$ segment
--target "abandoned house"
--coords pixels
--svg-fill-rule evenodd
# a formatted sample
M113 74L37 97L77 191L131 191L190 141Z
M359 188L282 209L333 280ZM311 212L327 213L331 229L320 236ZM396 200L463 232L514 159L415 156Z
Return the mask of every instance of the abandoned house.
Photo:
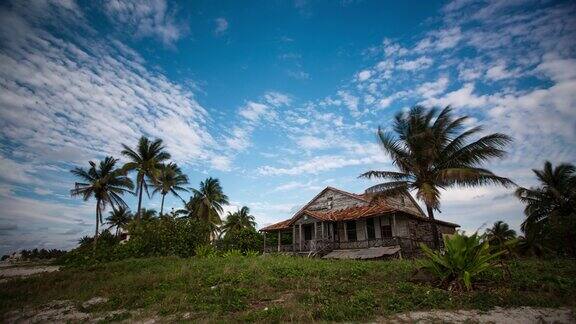
M409 193L383 197L370 194L354 194L328 186L289 219L263 228L259 231L265 232L267 238L264 248L266 252L284 252L341 259L376 259L390 257L411 257L419 253L419 244L423 243L429 245L433 244L433 221L441 235L451 235L459 225L452 223L428 218ZM275 242L271 245L271 236Z

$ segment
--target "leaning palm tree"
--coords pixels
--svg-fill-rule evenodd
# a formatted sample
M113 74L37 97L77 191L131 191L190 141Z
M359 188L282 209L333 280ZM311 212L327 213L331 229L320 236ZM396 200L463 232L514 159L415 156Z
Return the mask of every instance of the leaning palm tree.
M155 180L152 184L155 188L153 194L157 193L159 192L162 196L160 214L162 217L165 197L168 193L170 193L184 201L177 192L188 191L187 189L182 186L188 184L188 177L182 173L181 169L174 163L169 163L167 164L163 164L158 170L156 175Z
M455 186L472 187L489 184L497 184L507 186L515 185L511 180L501 177L482 167L484 163L493 158L499 158L505 155L504 147L512 140L509 136L497 133L470 140L482 130L481 126L465 129L468 116L455 118L449 106L439 112L435 109L428 109L416 105L407 113L398 113L395 118L391 132L378 129L378 137L383 148L399 171L371 171L364 173L359 177L384 179L389 181L368 188L366 192L381 195L392 195L414 190L418 199L425 203L429 219L434 220L434 210L440 211L440 190ZM435 247L439 247L439 236L436 223L432 220L432 227Z
M124 169L128 171L135 170L137 173L136 182L136 186L138 197L138 203L136 216L136 220L139 221L142 204L142 196L144 189L148 194L148 187L145 179L154 180L156 174L162 163L170 158L170 154L166 152L161 139L157 139L152 142L147 138L142 136L139 141L137 148L134 150L123 144L122 145L124 149L121 153L131 161L124 165Z
M114 209L110 212L108 217L106 218L109 228L116 227L115 235L118 236L120 229L125 227L132 219L132 216L130 211L127 207L123 206L119 206L119 207Z
M499 249L507 248L505 244L516 237L516 233L514 230L510 229L508 224L500 220L494 223L492 227L486 230L485 234L488 241L490 245Z
M94 197L96 201L96 227L94 239L94 246L96 246L99 233L99 225L102 221L102 213L109 203L114 208L123 207L127 206L121 197L125 193L132 193L131 191L134 187L133 182L125 174L123 170L114 168L118 160L108 155L103 161L100 161L98 165L92 161L89 162L90 166L87 170L83 168L75 168L70 171L84 182L76 182L74 188L70 192L72 197L81 196L86 201Z
M244 206L242 208L233 213L229 212L224 223L221 228L223 233L228 233L246 228L255 228L256 224L254 216L250 215L250 211L248 207Z
M210 177L200 183L199 189L192 188L192 192L193 194L188 203L185 204L185 210L182 212L187 215L184 217L196 218L205 222L209 225L211 234L210 235L210 239L217 237L218 227L222 222L220 216L223 211L223 205L228 205L228 197L223 192L222 186L220 184L219 180Z
M566 250L573 255L576 255L576 230L573 229L576 227L576 167L571 164L563 164L553 167L550 162L546 161L542 170L533 169L533 171L541 185L532 189L522 188L518 188L516 192L517 197L526 205L524 212L525 212L526 218L521 226L522 231L528 234L543 232L538 236L546 240L545 233L558 235L563 243L558 245L560 249Z

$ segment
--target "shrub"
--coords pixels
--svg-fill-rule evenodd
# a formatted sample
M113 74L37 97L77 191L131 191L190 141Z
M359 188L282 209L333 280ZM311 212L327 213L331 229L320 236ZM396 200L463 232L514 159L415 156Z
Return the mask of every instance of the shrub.
M488 241L482 242L480 236L476 233L470 236L458 233L444 240L445 251L434 251L421 243L421 247L426 257L423 263L424 267L441 280L440 284L447 287L451 290L456 289L461 291L464 287L468 290L472 290L472 280L480 273L488 269L495 267L495 262L499 256L503 251L491 253Z
M213 246L208 244L204 244L206 245L201 245L195 248L195 255L199 257L205 258L208 257L213 257L217 255L217 252Z
M260 252L252 250L249 250L245 252L245 256L250 257L256 257L260 255Z
M232 257L236 257L243 256L243 255L241 251L237 249L233 249L229 250L224 253L223 252L223 257L227 258Z
M165 217L144 221L140 223L133 222L127 227L130 234L130 240L119 245L119 239L105 231L101 234L95 247L91 244L82 244L59 260L62 265L78 266L97 263L121 260L128 258L136 258L156 256L170 256L189 257L194 255L197 247L206 244L209 230L208 225L198 220L176 219Z
M252 228L245 228L240 230L230 231L225 234L223 238L216 242L217 246L220 250L225 251L235 249L239 250L244 253L248 251L262 251L263 247L263 236L254 229Z

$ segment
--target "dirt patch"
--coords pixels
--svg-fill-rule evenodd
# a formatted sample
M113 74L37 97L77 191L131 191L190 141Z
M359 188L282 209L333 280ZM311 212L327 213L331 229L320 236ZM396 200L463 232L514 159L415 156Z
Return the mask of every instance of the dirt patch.
M60 267L58 266L28 266L24 267L18 266L12 267L6 267L0 268L0 282L5 281L10 278L23 277L27 277L35 274L49 272L59 271Z
M535 308L531 307L503 308L497 307L492 310L488 311L469 310L447 311L440 310L430 311L412 312L395 316L391 318L381 320L382 322L401 323L433 323L437 322L444 323L496 323L519 324L544 323L576 323L575 315L569 308Z
M137 312L129 312L125 310L118 310L106 312L96 312L92 313L81 310L71 301L55 301L44 305L39 308L29 308L19 311L13 311L5 314L2 323L69 323L82 322L95 323L103 321L116 321L128 318L134 315ZM85 305L90 307L106 301L106 298L96 297L84 303L83 307Z

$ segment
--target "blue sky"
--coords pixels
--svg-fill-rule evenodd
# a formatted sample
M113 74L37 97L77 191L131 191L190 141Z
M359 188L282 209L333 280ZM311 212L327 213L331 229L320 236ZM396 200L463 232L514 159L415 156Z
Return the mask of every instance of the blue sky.
M326 185L360 193L373 183L356 177L368 169L389 169L393 166L378 146L374 133L379 125L388 127L394 114L416 104L431 106L453 105L457 114L472 116L470 125L483 124L486 132L504 132L516 138L506 159L491 162L488 167L526 187L535 184L530 169L542 166L543 161L576 162L576 5L569 1L490 1L456 0L451 2L307 1L218 2L214 1L35 1L4 1L0 6L0 135L0 253L30 247L71 248L81 236L94 232L94 203L68 197L74 181L68 170L109 154L119 158L121 142L133 146L141 135L163 138L174 159L190 177L192 187L208 176L219 177L232 203L227 211L247 204L261 226L287 218ZM511 189L484 187L472 189L456 189L443 192L440 219L460 223L463 229L472 231L502 219L517 229L522 219L522 206L513 198ZM160 196L143 202L149 208L159 208ZM179 200L168 198L168 209L180 206ZM130 206L136 205L134 197L125 197Z

